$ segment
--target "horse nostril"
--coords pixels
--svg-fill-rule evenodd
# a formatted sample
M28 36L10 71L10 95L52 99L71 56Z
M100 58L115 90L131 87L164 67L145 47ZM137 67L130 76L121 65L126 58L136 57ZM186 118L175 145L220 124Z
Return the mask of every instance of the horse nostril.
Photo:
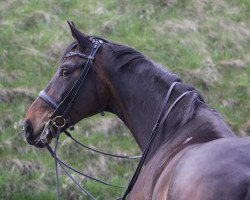
M24 127L25 137L27 138L31 137L33 130L31 122L28 120L26 122L25 120Z

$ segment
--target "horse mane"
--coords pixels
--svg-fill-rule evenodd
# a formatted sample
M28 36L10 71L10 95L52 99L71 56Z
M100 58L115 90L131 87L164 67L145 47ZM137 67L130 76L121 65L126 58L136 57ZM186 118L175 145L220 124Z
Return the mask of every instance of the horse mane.
M124 45L117 44L113 44L112 53L114 57L114 59L119 60L124 59L124 61L127 61L127 64L131 64L138 61L146 60L146 57L141 53L130 47L128 47Z
M95 38L100 39L106 43L109 47L109 49L112 54L112 59L117 63L118 67L124 70L128 70L132 68L136 68L137 64L142 67L148 66L153 67L158 69L156 73L160 79L168 80L170 86L174 82L181 82L176 87L175 91L172 95L170 102L175 100L181 93L188 91L194 91L195 93L194 95L190 95L190 97L183 107L185 110L181 109L181 111L173 115L169 128L174 129L184 124L192 118L195 113L198 106L200 102L204 102L203 98L199 91L198 91L191 85L182 82L179 76L175 74L165 70L161 64L156 63L146 56L133 48L123 45L111 42L107 40L100 37L88 36L89 40L94 37ZM78 43L74 40L67 48L64 52L62 56L61 60L63 60L66 54L71 51L78 47ZM165 83L163 83L158 86L163 88L161 89L165 91ZM162 80L157 80L160 81Z
M191 85L186 83L182 82L179 76L167 70L165 70L163 66L153 61L149 58L144 55L140 52L130 47L123 45L108 42L113 58L118 66L119 67L127 71L132 69L136 70L136 68L140 69L145 68L155 68L156 77L158 84L159 89L166 92L166 81L169 86L174 82L180 82L176 86L173 93L170 98L169 102L169 106L182 94L187 91L194 91L186 97L184 103L182 100L181 106L174 110L171 114L172 116L168 118L168 128L167 126L168 131L175 130L182 126L192 119L195 114L200 103L204 103L204 99L200 92ZM152 83L146 81L144 87L149 88Z
M112 54L112 56L114 60L120 68L126 69L129 67L135 66L138 63L142 64L149 63L150 61L147 57L140 52L130 47L123 45L109 42L110 50Z

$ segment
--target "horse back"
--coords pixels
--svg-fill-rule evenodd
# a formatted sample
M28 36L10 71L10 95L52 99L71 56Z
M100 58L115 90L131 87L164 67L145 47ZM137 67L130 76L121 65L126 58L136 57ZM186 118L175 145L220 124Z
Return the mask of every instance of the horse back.
M165 189L166 193L163 199L172 200L229 200L243 200L247 198L250 199L249 194L247 195L250 184L250 138L242 138L233 137L229 138L225 138L219 139L199 145L195 145L183 154L174 168L174 172L169 184ZM164 178L168 172L167 165L157 182L154 192L154 194L159 193L158 188L160 185L164 185Z
M248 188L250 188L250 137L238 138L240 137L231 137L227 138L223 138L200 144L192 144L177 153L165 166L161 156L159 156L149 162L146 166L139 178L137 183L130 196L131 200L137 199L150 200L250 200L250 194L248 194Z

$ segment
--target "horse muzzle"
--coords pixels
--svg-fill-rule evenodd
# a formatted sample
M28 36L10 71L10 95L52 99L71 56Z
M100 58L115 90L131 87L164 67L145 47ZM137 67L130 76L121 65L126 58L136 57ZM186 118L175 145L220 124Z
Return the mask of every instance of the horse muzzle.
M26 141L30 144L33 145L36 143L35 140L33 133L33 128L32 124L30 120L26 120L23 125L23 129L25 134Z
M53 130L52 126L47 126L48 122L46 123L44 128L42 132L39 136L35 136L33 126L30 120L26 120L23 125L23 129L25 134L26 141L31 145L33 145L40 148L46 147L46 145L50 143L52 139L54 134L54 130Z

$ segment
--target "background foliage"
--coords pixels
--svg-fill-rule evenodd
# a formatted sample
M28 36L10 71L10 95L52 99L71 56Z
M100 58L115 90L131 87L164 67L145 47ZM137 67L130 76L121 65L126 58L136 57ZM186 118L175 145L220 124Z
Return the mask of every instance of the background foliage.
M250 131L250 6L250 0L107 0L103 1L91 0L49 0L43 1L33 0L9 0L0 2L0 114L0 199L55 199L55 182L53 170L53 161L47 151L29 146L25 141L21 130L23 118L28 107L35 98L40 90L44 88L58 66L61 53L72 40L66 21L71 19L87 34L97 35L113 41L131 46L142 52L181 76L183 80L192 84L200 90L209 104L221 112L227 122L238 135L248 135ZM105 118L95 117L85 120L77 125L74 135L82 141L108 151L123 154L138 154L139 150L128 131L115 116L108 114ZM60 143L60 156L76 167L89 174L119 185L126 185L132 174L137 161L124 161L117 159L106 158L83 150L64 137ZM113 199L123 193L123 189L113 189L74 175L77 179L99 199ZM77 190L69 179L60 172L61 192L63 199L88 199Z

